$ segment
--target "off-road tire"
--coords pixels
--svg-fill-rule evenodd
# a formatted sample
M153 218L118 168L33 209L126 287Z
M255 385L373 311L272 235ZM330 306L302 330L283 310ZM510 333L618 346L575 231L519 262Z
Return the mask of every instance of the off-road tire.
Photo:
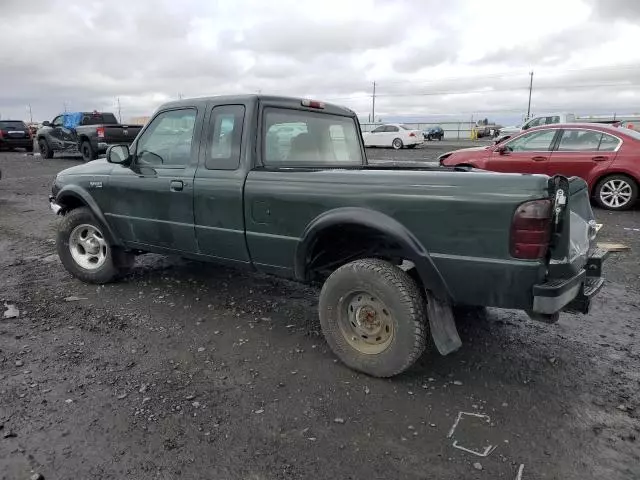
M98 157L97 156L90 142L86 140L85 140L81 143L80 148L80 152L84 161L87 162L94 160Z
M38 146L42 157L48 159L49 159L53 158L54 152L51 148L48 142L45 138L40 138L38 141Z
M110 245L107 236L107 251L106 260L101 267L95 270L88 270L77 264L72 255L69 246L70 235L77 226L85 224L95 226L104 236L105 228L94 216L90 209L86 207L80 207L66 213L59 225L56 244L59 257L64 267L70 274L86 283L99 284L108 283L127 273L135 263L135 257L132 253L124 251Z
M425 299L417 283L406 272L386 261L378 259L360 259L347 264L334 271L325 282L320 294L319 313L321 327L326 340L332 350L344 364L353 369L375 377L391 377L401 373L410 367L422 354L427 346L428 328ZM340 326L348 312L344 305L351 294L362 291L369 293L382 301L389 311L393 328L393 336L391 342L384 351L374 354L362 353L348 342Z

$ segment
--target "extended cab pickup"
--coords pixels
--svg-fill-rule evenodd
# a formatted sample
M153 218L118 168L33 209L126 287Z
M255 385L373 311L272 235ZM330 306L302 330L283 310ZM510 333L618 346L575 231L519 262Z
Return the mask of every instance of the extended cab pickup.
M136 253L155 252L244 267L308 282L323 282L319 304L320 323L329 345L346 365L375 376L390 377L407 369L430 344L429 331L439 352L446 355L461 346L452 310L458 305L500 307L526 310L532 318L553 323L562 309L587 313L590 299L602 287L601 264L606 252L594 249L596 230L585 182L577 178L491 173L464 168L380 166L368 165L356 115L346 108L308 100L254 95L183 100L161 106L131 146L111 146L105 159L63 170L55 179L50 203L53 211L64 216L58 228L57 249L65 269L85 282L102 283L111 281L132 267Z
M80 151L85 162L96 159L99 154L105 153L109 145L118 144L130 144L141 130L141 126L119 124L114 114L103 112L75 112L58 115L51 122L45 121L42 127L37 131L36 136L41 155L45 158L52 158L55 151Z

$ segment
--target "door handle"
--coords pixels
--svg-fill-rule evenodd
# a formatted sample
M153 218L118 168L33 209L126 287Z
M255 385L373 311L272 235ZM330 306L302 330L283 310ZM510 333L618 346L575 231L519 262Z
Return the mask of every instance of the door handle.
M170 189L173 193L174 192L182 191L184 186L183 182L179 180L172 180L170 183Z
M537 162L544 161L545 161L549 158L547 157L540 156L536 156L531 158L533 159L532 160Z
M596 162L600 162L608 160L608 157L604 156L596 156L592 157L592 160Z

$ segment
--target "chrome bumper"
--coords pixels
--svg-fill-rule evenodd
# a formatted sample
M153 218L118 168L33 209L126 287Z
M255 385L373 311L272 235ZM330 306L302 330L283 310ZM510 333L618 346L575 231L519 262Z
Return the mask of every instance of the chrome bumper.
M54 198L55 197L51 196L49 198L49 205L54 214L59 214L62 209L62 206L56 203Z

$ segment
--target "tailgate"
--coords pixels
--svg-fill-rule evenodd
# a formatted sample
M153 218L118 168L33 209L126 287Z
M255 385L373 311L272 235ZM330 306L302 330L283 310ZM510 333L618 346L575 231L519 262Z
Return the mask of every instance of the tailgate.
M111 144L131 144L140 131L142 127L140 126L114 125L104 125L104 142Z
M587 262L589 251L595 247L596 223L591 206L588 188L585 181L577 177L568 178L557 176L550 179L550 191L556 199L550 263L549 268L549 276L556 278L568 278L580 272L585 266ZM562 195L566 204L562 205Z

